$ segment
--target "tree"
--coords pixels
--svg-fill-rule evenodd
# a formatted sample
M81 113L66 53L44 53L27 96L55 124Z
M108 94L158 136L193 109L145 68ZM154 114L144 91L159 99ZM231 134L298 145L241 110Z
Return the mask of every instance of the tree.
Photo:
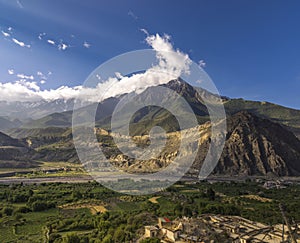
M174 214L178 217L182 216L182 212L183 208L181 204L179 203L177 203L174 209Z
M42 211L47 209L47 203L41 202L42 201L37 201L33 203L31 207L32 211L35 212Z
M3 213L7 215L7 216L11 216L13 212L13 208L7 207L6 206L3 210Z
M125 241L125 232L122 228L118 227L114 234L114 242L120 242L120 243Z
M63 240L63 243L80 243L80 238L75 234L71 234L67 235Z
M113 238L112 235L108 234L103 238L102 243L112 243L113 242Z
M209 200L214 201L215 199L215 191L211 188L209 188L206 193L207 196Z
M192 211L189 207L185 206L184 206L182 210L182 215L185 216L189 217L192 216Z

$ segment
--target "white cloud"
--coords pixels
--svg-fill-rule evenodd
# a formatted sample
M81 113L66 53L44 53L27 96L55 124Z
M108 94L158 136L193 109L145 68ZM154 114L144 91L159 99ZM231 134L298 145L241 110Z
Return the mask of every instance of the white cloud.
M38 39L40 40L44 39L42 38L47 34L45 33L41 33L38 35Z
M116 72L114 76L103 81L98 73L96 74L96 78L102 81L95 88L91 88L80 86L73 87L63 86L57 89L41 90L37 83L33 82L34 78L33 75L18 74L17 77L21 79L19 81L7 83L0 83L0 97L9 101L30 101L45 100L66 99L77 98L81 100L92 102L99 102L100 98L103 99L134 91L138 93L143 91L148 87L166 83L181 76L181 75L189 72L191 61L188 55L174 49L170 41L170 37L167 35L161 36L157 34L155 35L148 35L146 41L156 52L158 63L142 73L135 74L129 77L124 76L120 73ZM39 71L38 70L37 75L39 78L39 84L43 84L47 81L43 77L51 75L50 70L45 76L43 72ZM104 95L103 90L108 90Z
M98 74L96 74L96 78L99 80L102 80L101 76Z
M18 84L20 84L28 88L28 89L36 91L40 91L40 87L38 86L36 82L34 82L26 81L25 79L21 79L21 80L15 82Z
M42 99L43 98L37 94L41 91L38 91L39 87L29 82L23 81L16 81L18 82L10 83L12 82L6 83L0 83L0 97L5 97L5 100L9 102L14 101L38 101Z
M12 40L13 42L21 47L25 47L29 48L32 47L28 44L25 44L25 43L14 38L12 38Z
M69 49L69 45L68 45L64 43L60 43L58 46L59 51L60 50L64 50L63 51L67 49L68 47Z
M122 75L122 74L118 72L115 72L115 75L117 79L121 80L121 79L125 77L123 76Z
M198 63L199 67L203 68L206 67L206 62L204 60L200 60Z
M91 47L91 43L90 45L89 43L85 41L83 44L84 47L86 48L90 48Z
M174 50L172 45L170 41L170 36L167 35L161 36L157 34L155 35L151 35L146 38L146 42L156 51L158 60L159 60L159 65L155 68L162 70L171 74L178 77L182 74L184 73L188 74L189 72L189 68L191 64L192 61L190 59L188 55L183 53L178 50Z
M52 45L55 45L55 41L54 41L50 39L48 39L47 42Z
M9 69L8 72L8 74L13 75L14 74L14 70L13 69Z
M37 75L40 79L46 80L47 79L46 75L44 75L40 70L39 72L38 70Z
M18 74L16 76L21 79L30 80L34 80L34 76L32 75Z
M149 32L145 29L143 28L139 30L141 31L148 36L149 36Z
M45 75L43 72L39 71L37 71L36 75L37 75L39 79L41 79L40 83L44 84L48 78L52 73L53 72L48 71Z
M175 50L170 42L170 37L166 35L163 36L157 35L149 35L146 39L146 41L156 52L158 64L154 66L142 73L133 75L129 77L124 76L116 71L115 76L103 82L98 84L96 88L92 89L82 88L78 98L87 101L93 102L99 101L99 94L103 95L101 98L103 99L134 91L140 93L148 87L166 83L181 76L183 74L188 74L191 63L192 62L188 56L178 50ZM104 95L103 90L108 90ZM101 76L95 76L99 79Z
M58 50L63 51L69 48L71 46L63 42L63 40L61 40L60 39L59 44L55 44L57 43L56 41L51 39L47 39L47 43L53 46L57 47ZM42 35L41 38L42 40Z
M1 31L4 36L6 37L10 37L10 34L6 32L2 31Z

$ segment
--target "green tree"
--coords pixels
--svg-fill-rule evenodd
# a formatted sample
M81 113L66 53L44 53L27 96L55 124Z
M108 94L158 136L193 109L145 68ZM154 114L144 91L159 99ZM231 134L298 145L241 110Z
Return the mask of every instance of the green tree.
M108 234L103 238L102 243L113 243L113 238L111 234Z
M206 194L209 200L214 201L215 199L215 191L211 188L207 189L207 190Z
M13 208L8 207L4 207L6 208L3 208L3 213L7 215L7 216L11 216L13 212Z
M118 227L114 234L114 242L121 242L119 243L125 242L125 231L120 227Z
M75 234L71 234L67 235L64 239L63 237L63 243L80 243L80 238Z

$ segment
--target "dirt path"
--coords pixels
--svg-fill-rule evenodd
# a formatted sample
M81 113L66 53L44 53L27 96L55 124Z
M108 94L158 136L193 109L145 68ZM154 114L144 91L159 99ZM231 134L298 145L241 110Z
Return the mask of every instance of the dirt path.
M156 200L160 198L160 196L156 196L158 197L153 197L149 199L149 201L155 204L156 204L160 203Z

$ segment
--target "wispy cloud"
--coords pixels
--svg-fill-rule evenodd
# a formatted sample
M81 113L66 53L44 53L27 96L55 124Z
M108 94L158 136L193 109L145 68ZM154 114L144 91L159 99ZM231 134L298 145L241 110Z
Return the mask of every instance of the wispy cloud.
M139 19L138 18L138 16L134 14L130 9L128 12L129 13L127 14L135 20Z
M24 8L24 7L20 0L17 0L16 2L19 7L20 8Z
M34 80L34 76L32 75L18 74L16 76L21 79L30 80Z
M69 45L64 43L60 43L59 45L58 43L58 48L59 50L63 50L63 51L70 47Z
M55 41L54 41L50 39L48 39L47 42L52 45L56 45Z
M149 36L149 33L146 29L142 28L139 30L141 31L148 36Z
M32 45L26 44L25 43L14 38L12 38L12 40L13 42L21 47L25 47L30 48L31 46Z
M2 31L0 32L6 37L10 37L10 34L6 32Z
M2 35L6 38L7 38L13 42L14 43L21 47L24 47L31 48L31 45L29 44L25 44L24 42L13 37L13 29L12 27L8 27L7 30L8 31L1 30Z
M200 60L198 63L199 67L203 68L206 67L206 62L204 60Z
M46 79L46 77L41 71L37 71L37 75L39 78Z
M89 43L85 41L83 44L83 47L88 48L92 47L91 46L91 44L89 44Z
M40 33L38 36L38 39L40 40L44 39L42 38L46 35L45 31L44 33Z
M47 43L51 45L56 47L57 49L61 51L65 51L66 49L70 48L70 45L65 43L65 42L62 41L64 40L60 40L58 44L57 43L55 40L51 39L47 39Z
M48 79L51 74L52 76L52 72L50 71L48 71L45 75L43 72L39 71L37 71L37 78L40 79L39 83L41 84L45 84Z

